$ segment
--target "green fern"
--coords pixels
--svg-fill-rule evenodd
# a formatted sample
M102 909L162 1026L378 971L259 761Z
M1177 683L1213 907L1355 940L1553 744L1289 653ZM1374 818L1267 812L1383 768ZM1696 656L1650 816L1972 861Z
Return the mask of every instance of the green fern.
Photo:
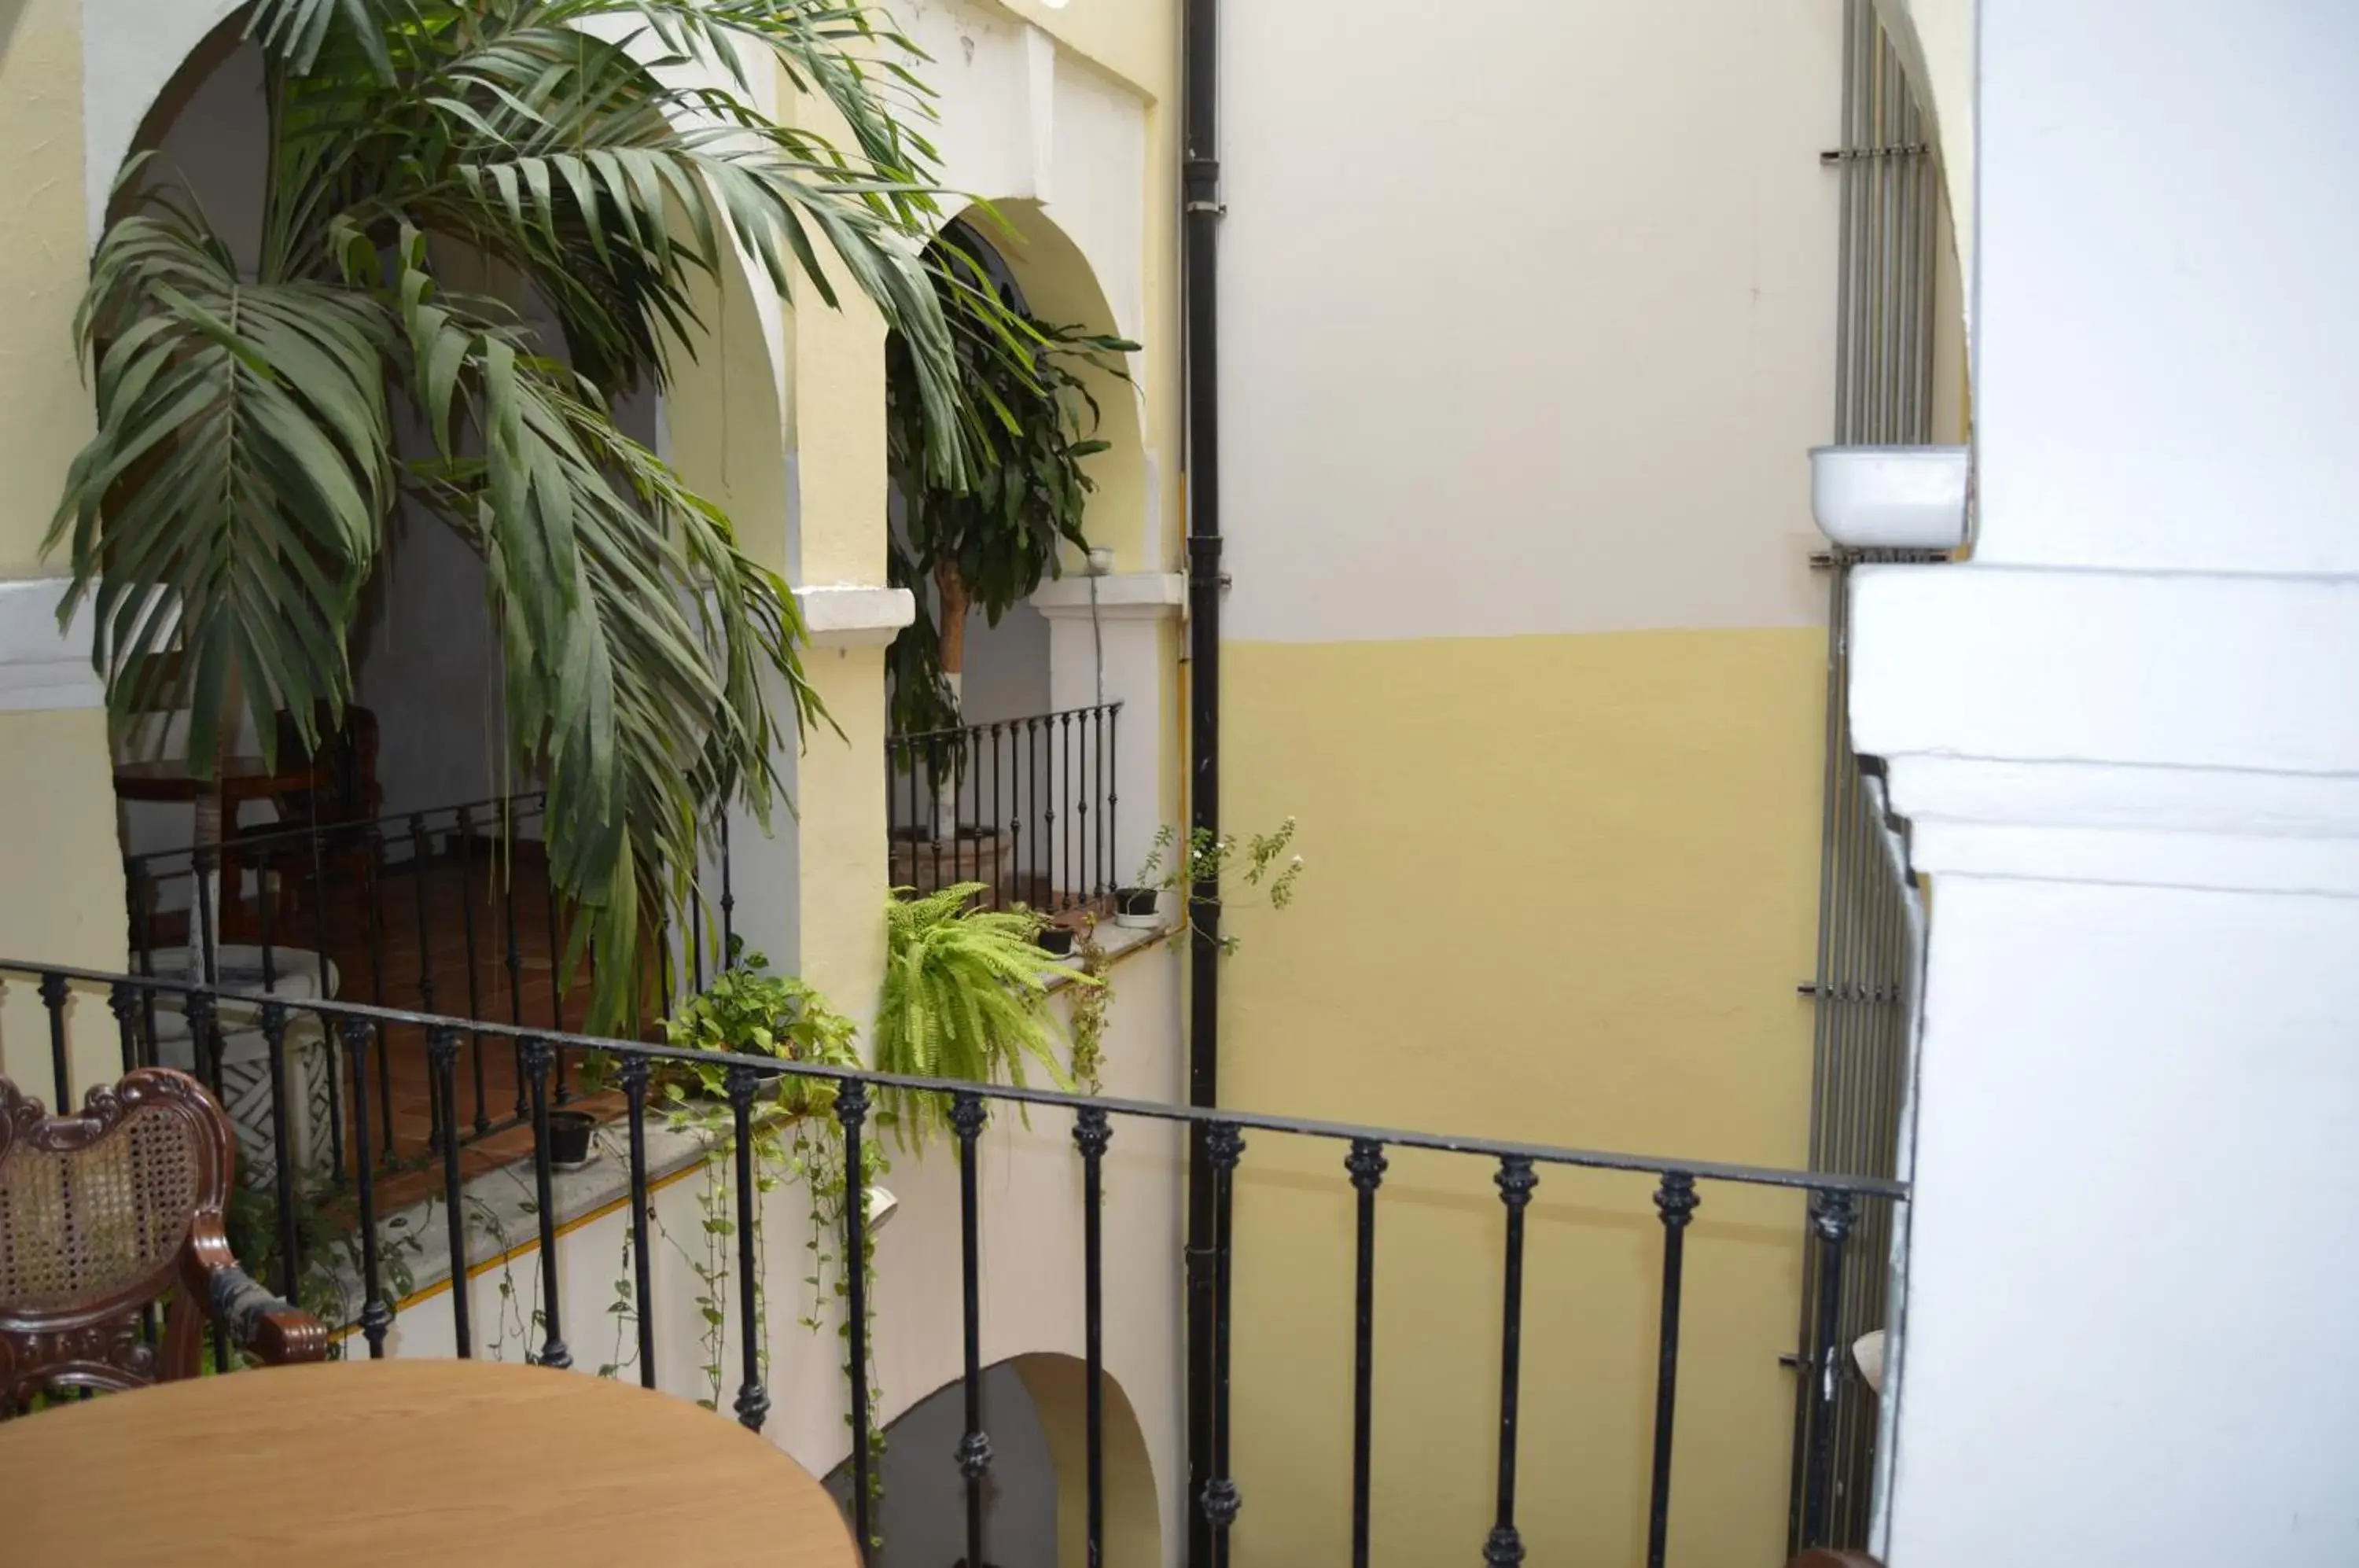
M1061 967L1036 944L1042 918L1027 909L995 913L971 907L983 885L964 882L922 898L897 898L888 907L886 963L875 1030L877 1069L889 1073L1025 1085L1027 1057L1060 1089L1071 1086L1059 1057L1064 1031L1047 1004L1051 979L1069 975L1076 984L1095 984ZM929 1133L948 1127L949 1102L942 1095L888 1091L885 1097L904 1144L921 1143Z

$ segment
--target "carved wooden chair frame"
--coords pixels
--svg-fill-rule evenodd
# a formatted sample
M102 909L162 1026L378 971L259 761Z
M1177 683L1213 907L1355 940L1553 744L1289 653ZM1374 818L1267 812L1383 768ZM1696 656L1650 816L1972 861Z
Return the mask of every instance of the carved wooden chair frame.
M209 1321L220 1320L232 1340L270 1364L321 1360L329 1347L326 1329L318 1318L271 1295L238 1268L224 1230L224 1213L232 1185L234 1145L228 1117L196 1080L168 1068L142 1068L90 1093L81 1114L55 1116L0 1078L0 1171L19 1151L70 1155L97 1148L124 1132L129 1117L158 1111L184 1125L195 1162L194 1198L183 1237L162 1259L87 1300L39 1307L0 1300L0 1415L23 1408L36 1395L83 1389L121 1390L195 1376L201 1371L203 1331ZM150 1345L142 1334L142 1312L168 1290L172 1292L159 1344Z

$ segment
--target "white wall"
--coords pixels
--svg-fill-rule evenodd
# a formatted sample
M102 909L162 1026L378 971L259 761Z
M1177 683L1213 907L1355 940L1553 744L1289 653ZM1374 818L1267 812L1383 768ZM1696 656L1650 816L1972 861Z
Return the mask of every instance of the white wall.
M2359 18L2326 4L2170 0L2133 9L2087 0L1983 0L1976 419L1982 523L1974 564L1857 573L1853 721L1860 746L1890 762L1891 795L1934 892L1889 1530L1896 1568L1972 1568L1996 1562L2344 1564L2359 1559L2348 1459L2359 1446L2359 1358L2344 1322L2354 1265L2339 1195L2359 1183L2359 729L2348 700L2359 626L2347 506L2359 388L2346 372L2359 326L2346 284L2352 204L2326 197L2359 178L2359 124L2343 83Z
M2359 205L2340 198L2359 162L2359 108L2348 90L2348 65L2359 56L2359 8L2309 1L2154 0L2129 16L2103 0L2069 0L2051 5L1985 5L1982 67L1983 116L1979 373L1982 471L1979 559L2004 562L2247 572L2359 572L2359 531L2347 525L2359 474L2359 444L2350 440L2350 367L2359 349L2359 300L2339 259L2359 248Z
M1817 157L1839 136L1841 5L1513 4L1446 17L1405 0L1295 0L1224 11L1223 297L1223 520L1234 577L1225 627L1237 639L1299 641L1811 624L1821 613L1802 451L1825 440L1832 402L1838 183Z

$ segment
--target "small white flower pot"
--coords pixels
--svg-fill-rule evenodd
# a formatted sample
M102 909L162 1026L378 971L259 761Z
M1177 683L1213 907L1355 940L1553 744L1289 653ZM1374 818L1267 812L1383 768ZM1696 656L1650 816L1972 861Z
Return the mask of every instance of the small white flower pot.
M1951 551L1964 544L1968 527L1969 449L1960 446L1826 446L1811 451L1813 512L1821 530L1836 545L1856 550Z

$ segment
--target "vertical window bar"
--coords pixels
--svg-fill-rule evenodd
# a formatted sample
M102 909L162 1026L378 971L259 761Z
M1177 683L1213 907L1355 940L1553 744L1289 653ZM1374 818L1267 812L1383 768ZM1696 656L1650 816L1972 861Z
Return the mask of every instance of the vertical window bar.
M1120 851L1117 831L1119 797L1117 772L1120 761L1119 722L1122 704L1118 702L1110 707L1107 717L1109 761L1105 774L1107 856L1102 870L1102 885L1098 890L1100 898L1109 898L1120 880L1120 871L1114 858Z
M988 1116L980 1096L963 1092L954 1097L951 1116L959 1145L962 1267L964 1428L954 1455L964 1484L966 1563L984 1564L984 1482L995 1455L983 1419L980 1322L978 1163L977 1138Z
M1844 1247L1854 1218L1852 1195L1838 1189L1821 1192L1813 1203L1813 1228L1820 1246L1819 1314L1816 1354L1809 1374L1815 1379L1813 1417L1803 1528L1805 1547L1824 1545L1829 1528L1835 1407L1842 1381L1840 1317Z
M722 916L722 942L720 966L725 967L733 962L734 942L734 913L736 902L734 891L732 855L728 811L724 804L717 820L722 890L719 905Z
M1692 1175L1676 1172L1665 1174L1654 1196L1665 1232L1647 1560L1648 1568L1665 1568L1672 1461L1683 1264L1684 1233L1700 1201Z
M473 1357L463 1192L459 1146L454 1128L456 1111L456 1062L460 1048L458 1030L448 1025L435 1025L429 1029L428 1051L436 1125L443 1130L440 1143L453 1316L458 1356Z
M1506 1155L1495 1178L1506 1210L1506 1257L1504 1276L1500 1414L1495 1522L1484 1545L1484 1557L1488 1568L1514 1568L1525 1559L1525 1548L1515 1522L1516 1482L1519 1410L1519 1387L1525 1214L1538 1179L1529 1158Z
M1357 1194L1353 1446L1352 1555L1353 1568L1368 1568L1371 1530L1374 1328L1375 1320L1375 1199L1389 1163L1380 1142L1355 1138L1346 1158L1346 1168Z
M1212 1568L1229 1568L1229 1531L1241 1507L1241 1497L1230 1471L1230 1380L1232 1323L1234 1175L1245 1144L1239 1127L1232 1123L1213 1123L1206 1128L1205 1144L1213 1176L1213 1360L1212 1371L1211 1473L1201 1503L1212 1534Z
M393 1314L384 1300L378 1247L373 1168L369 1139L367 1063L372 1030L366 1019L347 1016L337 1026L348 1058L353 1089L353 1166L358 1207L364 1296L360 1323L371 1359L382 1359Z
M520 1029L524 1021L521 991L522 959L520 932L517 916L515 853L516 833L512 801L502 802L503 843L506 848L501 887L505 950L504 961L509 994L510 1022ZM520 1119L530 1114L525 1077L525 1057L520 1037L515 1053L517 1076L514 1113Z
M565 1370L573 1363L562 1335L549 1122L549 1080L554 1051L547 1040L535 1039L525 1041L522 1049L529 1081L530 1112L534 1141L534 1170L541 1259L544 1338L538 1360L543 1366Z
M1084 1245L1086 1526L1087 1563L1095 1568L1103 1562L1104 1523L1104 1443L1103 1265L1103 1159L1113 1133L1107 1112L1099 1106L1085 1106L1079 1112L1073 1137L1083 1159Z

